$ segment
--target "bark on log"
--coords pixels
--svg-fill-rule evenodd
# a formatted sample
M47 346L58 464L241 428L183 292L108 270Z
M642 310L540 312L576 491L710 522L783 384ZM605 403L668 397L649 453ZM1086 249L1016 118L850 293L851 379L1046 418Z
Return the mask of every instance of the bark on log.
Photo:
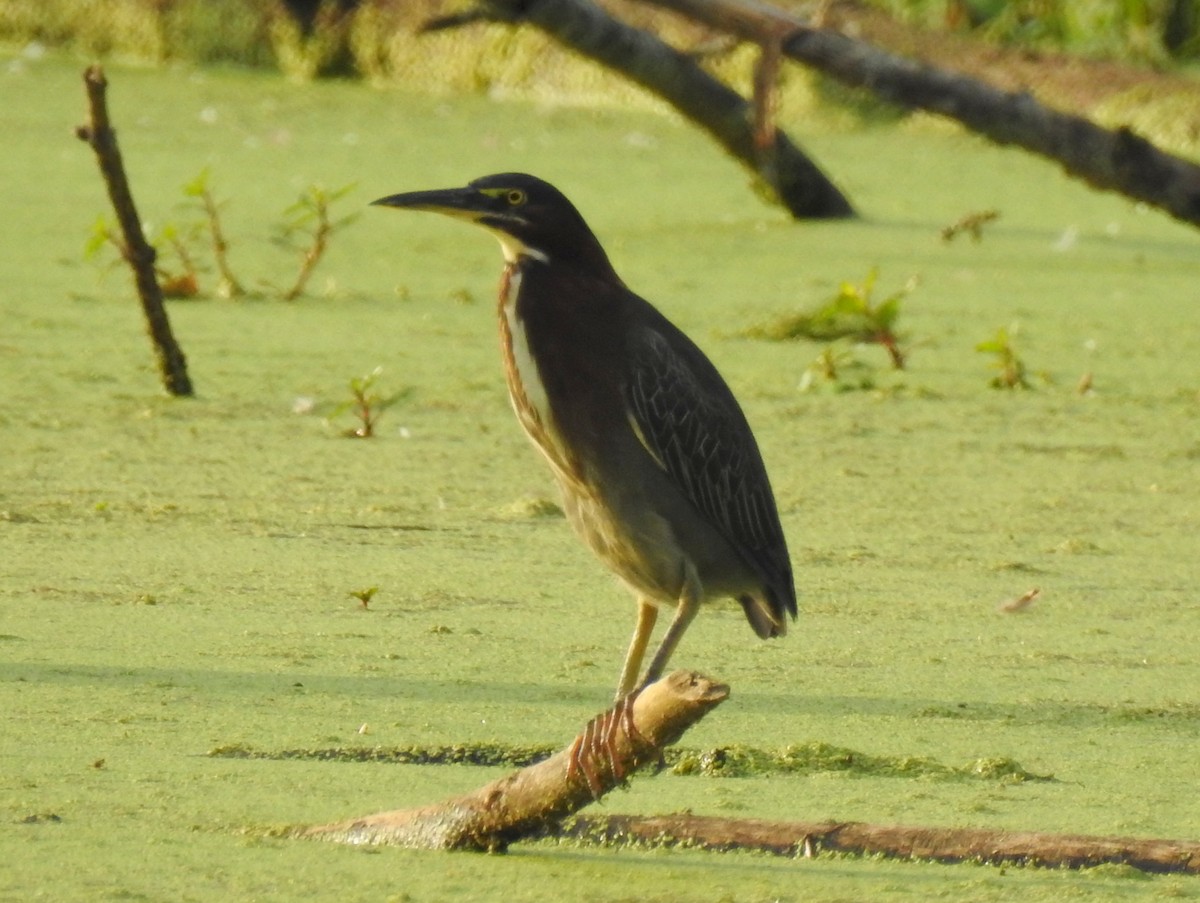
M114 131L111 127L106 101L107 82L101 67L94 65L85 70L83 77L89 103L89 122L76 128L76 136L90 145L94 151L122 232L122 254L131 267L164 386L174 396L192 396L194 392L182 350L174 338L163 302L163 295L154 269L156 250L146 241L132 196Z
M1147 872L1174 872L1200 874L1200 843L1180 841L967 829L878 825L850 822L787 822L680 815L646 817L625 815L581 816L571 819L556 835L606 842L634 841L657 845L677 845L714 850L748 849L792 857L811 857L823 851L949 862L977 861L993 864L1015 863L1052 867L1086 868L1108 863L1125 864Z
M418 809L392 811L303 830L298 836L357 844L385 844L425 849L501 850L522 837L544 833L561 820L623 783L625 777L647 764L659 762L663 750L728 696L728 688L694 673L677 671L644 689L628 706L620 704L594 719L570 746L548 759L522 769L489 784L474 793Z
M842 218L856 215L850 203L823 173L781 130L754 129L754 108L736 92L704 71L692 58L662 42L652 34L618 21L588 0L484 0L498 19L530 23L580 54L618 72L667 101L692 122L704 129L737 160L752 171L795 218ZM769 141L760 148L755 135L769 135Z
M969 77L939 70L886 52L838 32L811 27L801 19L754 0L642 0L758 43L778 41L781 30L788 29L781 43L783 55L819 70L849 85L866 88L890 103L944 115L1000 144L1011 144L1061 163L1066 172L1099 189L1112 190L1161 209L1181 221L1200 226L1200 166L1162 151L1127 128L1108 130L1084 118L1048 109L1025 92L1005 92Z

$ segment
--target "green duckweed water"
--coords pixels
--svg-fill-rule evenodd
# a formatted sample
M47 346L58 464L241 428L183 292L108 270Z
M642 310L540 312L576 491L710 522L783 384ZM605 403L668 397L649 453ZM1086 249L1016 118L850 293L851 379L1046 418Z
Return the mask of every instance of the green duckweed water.
M1200 439L1197 233L1116 197L1094 194L1043 163L919 119L884 129L828 133L811 121L789 125L867 214L861 223L795 224L753 198L740 172L700 137L669 119L373 92L356 85L291 86L259 75L111 69L110 104L144 219L185 219L179 188L205 166L225 208L233 265L246 282L288 284L296 261L269 241L270 227L308 185L359 183L346 208L398 190L458 184L490 170L529 169L559 184L589 217L624 277L703 344L744 402L773 476L801 592L801 618L784 641L759 643L732 606L704 612L675 661L729 682L733 696L684 739L692 749L839 748L888 763L1010 763L1054 781L973 780L811 768L711 781L664 772L606 800L608 811L697 813L1199 838L1200 672L1196 644ZM90 151L70 134L84 113L78 66L49 60L4 68L5 256L0 319L0 898L16 900L1004 900L1198 899L1200 881L1110 869L1079 873L829 858L799 863L750 855L529 845L500 857L364 850L278 839L278 828L421 804L477 787L505 768L207 756L215 748L286 750L560 745L608 701L633 620L633 605L547 506L551 480L512 420L501 380L490 300L501 260L488 236L437 218L370 210L336 237L307 297L297 302L192 300L170 307L199 395L192 401L161 396L127 274L81 260L91 223L108 208ZM890 374L873 348L858 353L881 372L874 391L801 393L796 386L820 346L737 338L747 326L815 306L874 266L887 292L918 276L899 323L912 342L909 370ZM345 401L348 381L379 366L382 391L409 391L368 441L344 439L316 413ZM1013 325L1036 389L1000 393L976 344ZM981 243L942 243L938 231L973 210L1000 209ZM996 607L1036 587L1041 596L1019 614ZM366 609L350 594L377 585ZM1094 391L1074 392L1086 371Z
M1016 782L1028 780L1053 780L1052 776L1030 774L1013 760L1001 757L977 759L960 766L949 766L924 757L898 757L876 756L816 741L774 749L764 749L737 745L698 750L675 746L665 750L662 764L679 776L737 777L766 776L776 773L844 772L868 776L924 777L949 780L967 778ZM385 762L394 764L500 766L518 769L545 760L558 750L553 746L525 746L488 743L475 743L446 746L412 746L400 747L366 746L267 750L236 743L212 748L206 755L218 758L273 760L311 760L347 762Z

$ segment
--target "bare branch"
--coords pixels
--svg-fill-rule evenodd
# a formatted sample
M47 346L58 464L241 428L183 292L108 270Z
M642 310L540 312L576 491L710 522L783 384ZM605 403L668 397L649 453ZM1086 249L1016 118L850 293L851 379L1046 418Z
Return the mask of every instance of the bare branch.
M106 104L107 81L100 66L94 65L85 70L83 77L89 102L89 122L76 128L76 136L90 145L94 151L122 232L121 253L132 269L148 328L156 354L164 386L171 395L192 396L194 392L187 370L185 356L174 338L163 303L163 296L155 272L156 251L145 238L131 193L114 132L111 127Z

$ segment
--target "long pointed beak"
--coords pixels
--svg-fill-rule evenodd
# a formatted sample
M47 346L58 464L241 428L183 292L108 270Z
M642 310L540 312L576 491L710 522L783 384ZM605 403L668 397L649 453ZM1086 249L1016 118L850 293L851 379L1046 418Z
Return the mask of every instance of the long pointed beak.
M527 247L518 236L519 229L527 224L524 220L505 209L506 205L494 196L470 186L458 188L409 192L389 196L373 201L370 205L434 212L482 226L492 232L499 240L506 260L515 261L523 254L541 259L547 259L542 252Z
M418 191L397 194L375 200L372 205L436 212L465 219L476 220L487 212L486 206L490 198L473 188L472 187Z

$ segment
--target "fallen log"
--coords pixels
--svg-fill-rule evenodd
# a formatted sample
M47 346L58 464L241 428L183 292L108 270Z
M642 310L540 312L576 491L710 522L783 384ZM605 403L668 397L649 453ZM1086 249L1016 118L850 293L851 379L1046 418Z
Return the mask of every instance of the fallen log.
M1072 835L979 828L948 828L833 821L783 821L674 814L658 816L574 814L624 782L627 776L649 764L660 764L663 751L728 696L728 688L692 672L677 671L593 719L567 748L470 793L429 806L390 811L292 832L292 836L353 844L402 846L417 849L499 851L522 839L558 838L605 845L631 843L662 847L683 846L714 851L749 850L796 858L812 858L824 852L955 863L1015 864L1057 868L1082 868L1118 863L1147 872L1200 874L1200 842L1172 840Z
M1087 119L1047 108L1027 93L1001 91L978 80L900 57L836 31L812 26L803 19L756 0L640 0L651 5L675 11L707 25L768 47L776 42L784 56L817 69L846 84L867 89L883 100L908 108L921 109L953 119L998 144L1014 145L1060 163L1067 173L1099 189L1112 190L1158 208L1185 222L1200 226L1200 166L1162 151L1127 127L1108 130Z
M565 818L623 783L626 777L646 765L659 762L664 748L676 742L682 734L728 696L728 688L692 672L676 671L592 720L569 746L548 759L526 767L466 795L416 809L396 810L302 830L297 836L355 844L384 844L423 849L499 851L518 839L546 833Z
M811 858L823 851L953 863L974 862L1080 868L1119 863L1147 872L1200 874L1200 842L1042 833L969 828L940 828L843 822L791 822L711 817L680 814L663 816L612 815L604 816L574 816L552 835L604 843L635 842L659 846L684 845L713 851L752 850L783 856Z
M576 52L615 71L665 100L687 119L704 130L734 158L755 174L759 182L796 218L844 218L856 216L852 204L809 157L766 117L771 85L757 89L754 105L706 71L690 56L668 45L651 33L619 21L590 0L483 0L485 14L456 15L433 21L426 28L455 27L482 18L530 24ZM772 72L772 52L765 50L759 79L768 80Z

